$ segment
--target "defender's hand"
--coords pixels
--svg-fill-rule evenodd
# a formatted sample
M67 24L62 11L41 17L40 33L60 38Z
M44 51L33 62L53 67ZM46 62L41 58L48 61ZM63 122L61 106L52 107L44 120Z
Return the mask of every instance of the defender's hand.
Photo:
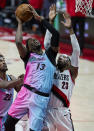
M63 13L64 21L61 21L61 23L63 23L65 27L69 29L72 28L72 24L70 15L66 12Z
M49 19L50 21L54 21L54 20L56 16L56 5L54 4L53 3L50 7L49 15Z
M38 14L33 7L29 4L30 5L28 5L31 11L32 12L35 19L40 21L44 18L43 17L38 15Z

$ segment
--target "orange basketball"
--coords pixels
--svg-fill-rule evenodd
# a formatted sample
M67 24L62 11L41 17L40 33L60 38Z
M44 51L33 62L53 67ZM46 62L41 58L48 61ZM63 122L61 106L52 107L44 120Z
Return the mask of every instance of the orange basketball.
M28 8L28 4L22 4L18 6L16 10L16 15L22 22L26 22L30 20L31 18L32 20L33 15L29 7Z

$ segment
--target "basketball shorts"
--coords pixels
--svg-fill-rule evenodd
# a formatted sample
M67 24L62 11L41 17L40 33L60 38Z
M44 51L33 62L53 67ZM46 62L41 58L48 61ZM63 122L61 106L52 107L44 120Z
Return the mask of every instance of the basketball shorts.
M24 87L22 87L18 94L17 95L17 96L14 102L10 108L9 112L7 113L14 118L21 119L24 115L28 113L29 119L29 123L30 127L29 128L35 131L41 131L41 130L43 127L43 121L45 117L48 103L49 101L49 97L46 97L38 95L30 91Z
M50 131L74 131L73 123L72 122L71 115L69 109L65 108L67 109L59 108L52 108L47 111L47 116L44 122L44 128L42 128L47 130L48 129Z

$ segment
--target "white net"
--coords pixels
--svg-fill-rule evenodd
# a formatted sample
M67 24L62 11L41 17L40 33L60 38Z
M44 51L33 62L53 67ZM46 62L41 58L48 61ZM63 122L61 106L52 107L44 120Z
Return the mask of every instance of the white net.
M93 0L75 0L76 4L75 12L82 12L82 14L85 14L87 16L92 16L92 6Z

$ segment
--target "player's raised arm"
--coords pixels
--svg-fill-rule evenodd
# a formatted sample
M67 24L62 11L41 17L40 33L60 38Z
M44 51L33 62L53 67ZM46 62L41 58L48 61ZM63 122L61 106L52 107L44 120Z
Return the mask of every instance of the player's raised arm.
M47 28L44 40L44 45L45 49L48 49L51 45L51 39L52 35L49 31ZM57 5L53 4L50 6L49 17L50 24L53 24L56 14L56 6Z
M79 44L75 34L74 33L72 26L71 19L68 13L65 12L63 15L63 16L65 20L65 21L60 22L63 23L66 28L69 29L71 41L73 51L71 57L71 66L74 68L71 69L72 77L75 81L76 76L77 78L78 72L79 63L80 49Z
M39 16L32 6L29 5L30 9L31 8L33 15L36 20L40 21L43 26L44 26L51 32L52 36L51 41L51 45L52 49L56 52L58 52L59 40L59 32L47 21L41 16Z
M19 52L21 58L25 58L26 54L27 54L27 50L23 44L22 43L23 38L22 33L22 24L21 20L17 17L16 18L18 22L18 25L16 33L16 35L15 39L17 48Z

